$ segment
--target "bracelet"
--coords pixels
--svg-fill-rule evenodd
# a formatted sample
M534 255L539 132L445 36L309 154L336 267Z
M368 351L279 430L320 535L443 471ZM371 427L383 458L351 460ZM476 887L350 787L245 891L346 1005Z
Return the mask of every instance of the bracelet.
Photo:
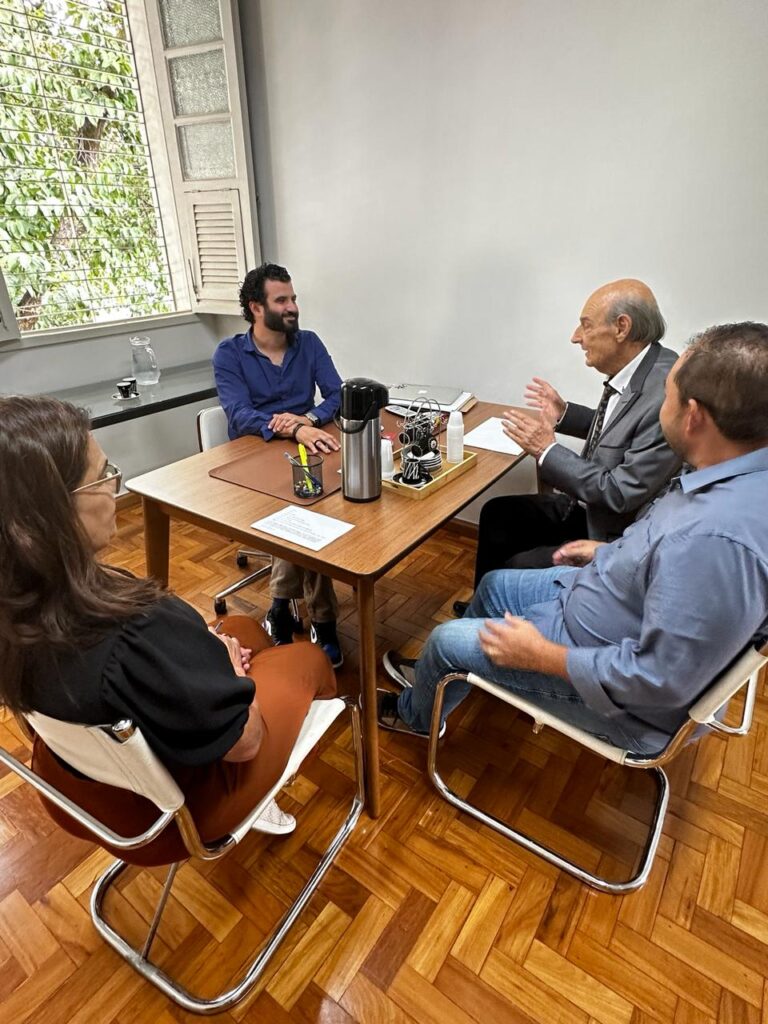
M296 440L297 434L300 429L307 424L298 423L294 428L290 437L294 440Z

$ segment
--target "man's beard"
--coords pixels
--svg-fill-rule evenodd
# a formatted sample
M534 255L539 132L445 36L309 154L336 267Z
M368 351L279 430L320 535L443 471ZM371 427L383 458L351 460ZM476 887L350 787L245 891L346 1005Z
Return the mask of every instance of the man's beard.
M265 308L263 318L264 326L271 330L285 334L289 342L291 342L299 328L299 322L298 315L292 320L285 318L283 314L275 312Z

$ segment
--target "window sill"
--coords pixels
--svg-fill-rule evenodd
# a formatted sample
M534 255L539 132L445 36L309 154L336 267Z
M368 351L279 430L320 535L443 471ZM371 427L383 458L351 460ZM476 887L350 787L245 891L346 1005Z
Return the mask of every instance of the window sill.
M112 321L80 327L65 328L22 334L21 338L0 343L0 352L16 351L61 344L95 340L108 336L135 334L160 327L172 327L199 322L198 315L189 311L178 313L157 315L148 317Z

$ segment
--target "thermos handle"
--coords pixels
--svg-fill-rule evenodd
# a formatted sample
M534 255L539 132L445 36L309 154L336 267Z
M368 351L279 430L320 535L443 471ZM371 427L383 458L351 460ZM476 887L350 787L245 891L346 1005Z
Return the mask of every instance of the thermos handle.
M373 399L363 418L357 427L350 429L343 427L339 414L334 417L334 423L342 433L349 435L361 432L374 415L378 410L378 406L375 399Z

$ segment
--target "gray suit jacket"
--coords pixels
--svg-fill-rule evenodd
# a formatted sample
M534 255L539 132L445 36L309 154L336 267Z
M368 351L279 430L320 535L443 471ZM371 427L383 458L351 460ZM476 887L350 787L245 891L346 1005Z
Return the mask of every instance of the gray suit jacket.
M664 380L678 356L675 352L653 342L621 396L590 460L559 444L550 449L539 468L540 480L585 503L589 538L613 541L633 521L642 507L655 497L681 465L680 459L669 447L664 439L659 422L659 412L664 396ZM586 439L596 410L570 403L557 428L558 432Z

